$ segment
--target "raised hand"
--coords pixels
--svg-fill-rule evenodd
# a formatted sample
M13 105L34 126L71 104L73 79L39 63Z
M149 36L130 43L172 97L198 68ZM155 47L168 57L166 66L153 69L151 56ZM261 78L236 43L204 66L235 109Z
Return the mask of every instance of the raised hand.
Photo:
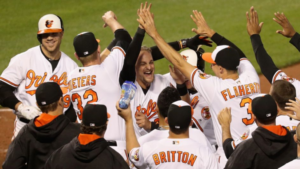
M169 69L171 77L172 77L177 84L183 84L186 80L186 79L182 73L176 68L171 66L172 65L169 65Z
M261 31L263 24L263 22L259 23L258 16L257 12L255 11L253 5L250 9L250 13L246 12L247 24L247 29L248 33L250 36L254 34L259 34Z
M192 28L192 31L199 35L207 36L207 37L211 38L215 32L209 27L202 14L203 13L196 11L198 10L193 10L194 17L193 15L190 15L190 16L196 25L197 26L197 30L196 28Z
M287 107L285 107L285 109L290 110L296 113L295 115L291 115L289 114L287 115L296 120L300 120L300 101L297 97L296 100L297 101L291 100L290 99L288 103L286 103Z
M274 14L276 18L273 18L273 20L279 24L283 29L284 30L277 30L276 33L280 34L286 37L290 38L294 36L296 32L293 27L290 23L286 17L282 12L281 15L278 11L277 13L274 13Z
M147 2L146 1L144 6L143 7L143 2L141 5L139 11L138 9L138 14L139 18L137 20L143 28L144 28L148 35L152 37L153 38L157 33L157 31L154 22L154 16L151 12L150 10L152 5L150 2L149 6Z
M102 17L103 21L105 22L103 26L104 28L108 26L107 22L108 22L113 19L113 20L117 20L117 18L115 14L113 13L115 12L109 11L105 13Z
M223 109L222 109L218 115L218 120L221 126L224 127L229 127L231 122L231 108L227 108L227 107Z

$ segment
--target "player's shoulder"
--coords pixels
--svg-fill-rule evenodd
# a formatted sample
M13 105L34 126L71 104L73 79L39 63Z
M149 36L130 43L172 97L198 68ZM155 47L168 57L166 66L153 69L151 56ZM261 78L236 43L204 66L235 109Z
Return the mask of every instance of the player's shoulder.
M163 138L167 138L168 132L167 134L167 130L159 130L155 129L153 130L149 133L140 137L138 140L138 141L140 144L141 145L142 145L148 142L162 139Z
M22 60L22 62L23 62L30 59L30 58L34 57L40 53L41 54L42 54L41 51L40 46L36 46L31 48L30 48L27 50L14 56L12 59L13 60Z
M77 63L69 56L63 52L61 50L61 58L65 60L68 64L70 66L74 68L78 67Z

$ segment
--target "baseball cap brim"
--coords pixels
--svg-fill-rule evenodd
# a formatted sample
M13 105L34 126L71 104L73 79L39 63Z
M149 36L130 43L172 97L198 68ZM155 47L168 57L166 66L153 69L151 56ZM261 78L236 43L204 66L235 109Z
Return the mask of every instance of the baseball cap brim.
M203 60L207 62L212 64L216 64L216 63L212 58L212 53L203 53L202 58Z
M62 29L47 29L43 30L38 31L37 35L38 34L42 34L49 33L57 33L62 32Z
M100 39L96 39L97 42L100 43Z

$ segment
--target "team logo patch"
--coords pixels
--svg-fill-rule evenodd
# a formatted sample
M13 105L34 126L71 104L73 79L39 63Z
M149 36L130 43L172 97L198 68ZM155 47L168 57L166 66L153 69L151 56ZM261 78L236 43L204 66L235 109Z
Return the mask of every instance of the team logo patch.
M183 58L186 62L188 58L188 56L182 55Z
M211 115L209 111L209 107L207 106L203 108L202 107L201 114L201 115L203 119L207 120L211 118Z
M207 79L212 76L204 73L200 73L199 77L202 79Z
M132 159L136 160L134 161L139 161L139 149L137 149L132 155Z
M282 77L282 79L287 81L291 83L293 83L295 79L287 76L283 76L285 77Z
M45 24L45 25L47 28L51 28L53 23L53 20L47 20Z
M241 137L242 140L246 140L248 138L250 131L248 128L243 134Z
M179 145L179 141L173 141L174 146L175 145Z

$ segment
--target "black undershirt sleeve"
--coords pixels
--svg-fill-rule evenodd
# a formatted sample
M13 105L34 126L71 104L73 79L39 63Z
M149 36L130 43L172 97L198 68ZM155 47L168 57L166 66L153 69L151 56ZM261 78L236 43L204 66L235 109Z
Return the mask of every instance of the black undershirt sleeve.
M155 122L151 122L151 130L150 128L151 131L155 129L158 129L159 125L159 124Z
M151 50L152 52L151 53L154 61L164 58L163 54L161 52L157 46L153 46L152 48L151 46ZM181 50L180 46L178 42L179 41L174 41L176 42L170 42L168 43L173 49L177 51Z
M65 111L64 115L68 117L69 118L71 122L76 122L77 118L76 113L72 104L72 102L70 102L70 106L67 111Z
M120 74L119 82L121 86L126 80L134 82L135 80L136 73L135 72L135 65L140 52L142 43L145 35L145 30L140 28L138 28L137 31L130 44L124 60L124 64Z
M126 53L128 49L129 45L130 44L132 40L130 34L124 29L118 29L114 32L115 36L116 44L115 46L120 46L125 52Z
M231 142L234 140L231 138L226 139L223 143L223 147L225 154L227 158L228 159L234 151L234 150L231 145Z
M17 89L16 88L9 85L4 82L0 81L0 102L1 106L6 107L8 107L12 109L15 109L15 105L19 102L20 102L16 97L14 93L12 92Z
M290 39L290 43L294 45L298 50L300 53L300 35L296 32L294 36Z
M246 58L245 54L234 44L230 41L226 39L226 38L222 36L217 33L215 33L211 38L211 40L215 42L218 46L221 45L227 45L235 49L236 49L239 54L240 58Z
M250 37L254 53L255 53L255 57L263 75L267 78L270 83L272 84L272 79L275 73L279 70L274 63L271 57L269 56L264 47L259 34L255 34Z

